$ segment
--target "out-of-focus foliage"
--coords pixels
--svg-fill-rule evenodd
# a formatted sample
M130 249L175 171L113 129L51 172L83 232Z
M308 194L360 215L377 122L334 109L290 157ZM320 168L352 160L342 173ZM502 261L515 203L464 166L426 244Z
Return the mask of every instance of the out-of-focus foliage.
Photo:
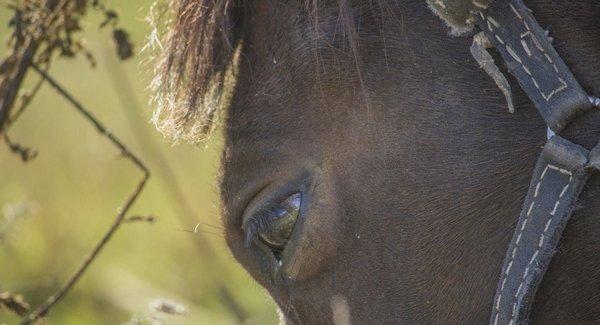
M134 221L125 223L74 289L49 315L49 324L98 324L147 323L163 318L169 324L233 324L237 321L224 298L223 285L249 316L248 323L265 324L276 322L275 308L270 299L233 260L223 240L216 177L221 147L220 138L214 137L205 147L171 146L150 125L151 108L146 105L149 95L145 87L150 79L149 70L141 63L146 57L137 54L130 60L120 61L118 56L142 47L149 28L143 19L152 3L144 0L112 1L103 2L119 16L118 27L111 29L98 27L113 24L101 10L90 12L80 22L84 28L75 39L97 60L96 69L91 69L85 54L70 60L55 60L49 72L72 92L142 158L152 171L153 177L132 210L132 215L154 218L154 222ZM113 220L116 210L139 178L139 172L127 161L119 158L118 152L50 88L44 85L23 114L10 129L11 140L34 148L39 152L37 158L25 164L1 142L0 151L0 291L23 295L25 301L35 308L59 287L77 266ZM6 43L12 36L8 24L13 12L0 7L0 38ZM134 47L115 50L114 39L120 30L129 32L128 38ZM0 308L0 322L15 323L20 318L6 308ZM215 255L207 259L195 236L204 236ZM189 201L193 215L181 215L180 198ZM25 83L25 89L31 89L39 78L30 72ZM180 191L176 198L171 190L174 179Z
M57 54L63 57L73 57L81 53L88 59L92 66L96 66L96 61L91 51L87 49L81 38L83 20L90 11L95 11L104 17L98 26L102 28L110 26L112 30L113 41L120 59L129 59L133 54L133 46L126 31L118 26L119 16L116 11L107 7L102 0L48 0L44 1L34 0L12 0L4 5L6 9L16 12L9 20L8 26L12 28L8 42L12 46L16 43L23 44L32 41L38 43L40 48L35 61L38 65L49 62ZM46 7L53 7L52 11Z

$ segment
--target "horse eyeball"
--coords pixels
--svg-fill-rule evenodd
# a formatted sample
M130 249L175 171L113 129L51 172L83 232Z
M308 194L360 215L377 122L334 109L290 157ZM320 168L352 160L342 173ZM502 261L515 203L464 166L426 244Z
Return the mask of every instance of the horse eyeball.
M261 228L258 232L258 236L263 243L270 247L277 259L281 259L281 253L290 239L291 235L300 212L301 200L301 193L295 193L282 202L279 207L272 212L269 217L267 226Z

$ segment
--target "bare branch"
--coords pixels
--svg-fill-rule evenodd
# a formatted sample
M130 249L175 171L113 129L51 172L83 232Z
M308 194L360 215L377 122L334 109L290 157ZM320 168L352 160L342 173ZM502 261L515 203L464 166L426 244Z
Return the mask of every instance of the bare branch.
M14 111L7 119L5 126L5 133L16 121L23 113L31 102L34 97L36 96L44 82L45 79L42 76L34 86L31 91L21 96L18 106L13 109ZM49 64L45 64L44 71L48 71L49 67Z
M29 67L33 62L34 58L39 46L39 42L31 35L27 35L23 40L15 42L12 51L6 59L2 63L0 69L0 134L2 134L5 128L18 93ZM51 13L58 4L58 0L47 0L44 7ZM40 26L44 25L47 21L41 21Z
M88 110L59 84L45 72L32 63L31 67L38 73L59 93L77 109L80 113L84 115L89 122L92 123L99 132L106 137L121 151L122 155L129 159L143 172L143 176L132 193L126 199L108 230L84 260L74 273L63 286L34 311L22 320L21 324L29 324L46 315L52 307L64 297L80 278L122 224L128 211L140 194L150 176L150 172L140 159L135 155L117 138Z
M27 162L37 157L38 153L36 149L25 147L19 144L14 142L9 138L7 134L4 134L4 137L5 141L9 147L12 152L20 156L20 157L23 162Z
M20 88L29 66L37 49L37 43L33 42L25 49L22 56L20 59L12 59L16 62L10 64L15 66L11 74L7 72L5 77L0 82L0 134L1 134L10 115L9 113L17 96L18 89Z
M177 216L183 224L192 224L198 220L196 213L180 183L176 174L170 164L160 152L159 147L154 138L142 124L140 124L136 112L143 112L142 107L130 80L120 64L116 60L105 65L109 72L117 97L122 105L125 116L142 152L156 162L155 167L159 171L157 175L162 183L162 187L175 203L174 206L177 210ZM239 323L244 323L247 319L247 314L243 307L224 284L223 279L227 278L227 269L221 266L219 276L210 279L213 283L218 283L220 294L225 306L236 318ZM194 231L193 239L196 246L203 248L194 251L202 262L209 260L219 266L219 257L214 251L204 233ZM114 56L106 55L107 61ZM205 276L215 276L211 273Z
M112 143L120 149L122 155L132 160L136 166L140 168L146 175L149 175L149 169L143 164L139 158L129 151L125 145L117 138L87 109L60 85L44 71L34 64L30 66L46 80L49 84L78 110L82 114L87 118L89 122L93 124L97 131L108 138Z
M153 223L156 221L156 217L153 215L136 215L126 218L124 222L131 223L138 222L142 222Z
M18 294L13 294L9 292L0 292L0 309L4 307L20 316L24 315L28 312L30 307L28 303L24 301L22 295Z

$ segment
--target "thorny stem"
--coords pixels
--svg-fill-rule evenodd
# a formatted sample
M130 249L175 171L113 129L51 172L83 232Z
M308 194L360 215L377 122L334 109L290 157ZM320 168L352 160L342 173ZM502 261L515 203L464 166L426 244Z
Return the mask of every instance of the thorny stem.
M39 74L58 92L66 99L82 114L93 124L100 133L108 138L113 144L119 148L122 154L133 162L143 172L143 176L132 193L127 198L121 207L116 217L108 230L64 285L40 306L21 321L21 324L31 324L48 313L50 309L64 297L75 284L109 241L113 235L123 222L128 211L140 194L151 174L148 169L139 158L129 151L127 147L98 121L91 112L84 107L68 92L45 72L32 63L31 67Z

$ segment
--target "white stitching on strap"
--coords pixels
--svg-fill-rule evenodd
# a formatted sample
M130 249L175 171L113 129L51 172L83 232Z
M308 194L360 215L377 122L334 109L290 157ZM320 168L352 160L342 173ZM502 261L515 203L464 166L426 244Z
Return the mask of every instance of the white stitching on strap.
M522 225L517 235L517 239L514 246L512 253L511 258L505 271L504 276L501 287L495 306L495 311L496 315L494 323L496 325L498 320L499 308L500 303L504 292L504 285L508 277L509 272L511 267L523 232L528 221L528 219L535 205L535 200L539 192L538 190L545 175L548 169L548 164L544 169L536 186L536 190L534 192L534 198L531 203L526 214Z
M488 5L479 2L475 0L472 0L472 4L477 7L481 9L485 9L487 6Z
M492 25L497 28L501 25L490 16L485 16L480 10L479 15L485 21L488 29L494 36L500 44L504 46L507 52L518 62L529 77L541 96L547 102L556 94L568 88L568 84L561 77L557 77L560 85L548 93L544 93L540 87L537 81L533 76L530 71L516 52L508 45L495 33ZM518 19L522 21L527 31L520 35L521 39L520 41L521 45L528 56L532 56L530 48L525 41L525 37L529 36L537 49L542 52L547 60L552 66L555 72L558 73L559 71L557 66L546 52L539 41L531 31L530 27L512 3L508 4Z
M569 175L567 176L572 176L572 172L568 171L570 170L563 169L553 165L548 165L548 168L559 171L564 174Z
M540 250L542 247L550 225L554 219L555 214L557 209L564 194L572 182L573 176L572 172L562 168L552 165L548 164L542 174L542 178L548 168L558 171L562 174L569 176L568 182L563 188L561 192L554 205L554 209L550 212L550 216L545 224L543 232L540 236L537 249L532 256L525 270L520 282L519 287L515 295L515 300L513 304L513 310L510 322L511 324L514 323L514 318L516 317L517 309L517 298L520 293L525 280L534 261L536 260ZM541 182L541 178L538 183L539 184Z
M526 268L518 289L515 298L519 295L524 284L524 281L528 274L530 267L536 259L543 244L545 236L558 206L562 198L568 187L569 187L573 177L571 172L565 169L549 164L547 164L543 170L537 183L533 195L533 199L528 209L516 239L510 259L504 272L499 294L495 304L495 311L494 324L496 325L498 321L500 305L506 282L514 261L515 256L522 236L534 207L539 193L539 189L543 180L547 173L548 168L569 176L569 182L562 190L554 206L553 210L550 214L551 216L545 225L543 233L541 234L537 249L531 258ZM516 301L513 305L513 313L509 324L513 324L516 313Z
M520 14L512 4L513 3L509 3L509 7L510 6L512 10L519 19L522 19L522 16Z

